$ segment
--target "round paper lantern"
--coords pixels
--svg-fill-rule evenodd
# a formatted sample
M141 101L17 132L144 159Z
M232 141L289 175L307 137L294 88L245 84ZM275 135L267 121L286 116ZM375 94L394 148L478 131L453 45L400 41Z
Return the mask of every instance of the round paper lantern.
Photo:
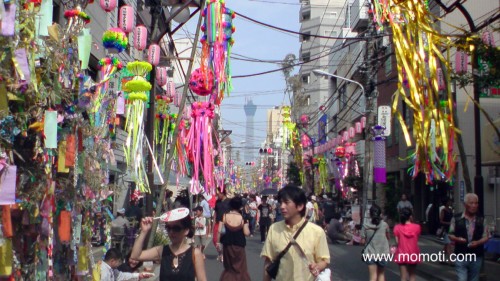
M345 148L341 146L338 146L335 150L335 156L339 158L343 158L345 155Z
M271 155L273 151L272 148L268 148L267 152L268 152L269 155Z
M301 123L305 125L306 124L309 122L309 118L306 114L302 114L304 115L301 115L300 120Z
M159 64L160 60L160 56L161 50L159 45L157 44L151 44L148 49L148 62L155 66L156 66Z
M110 12L115 9L117 5L117 1L115 0L100 0L100 4L101 8L107 12Z
M128 33L132 32L135 18L134 17L135 14L132 6L128 5L125 5L120 8L119 13L119 26L124 32Z
M138 25L140 26L136 26L134 32L134 46L136 49L141 51L145 49L147 44L147 28L143 25Z
M209 71L207 77L202 72L200 68L197 68L191 75L189 84L189 88L195 93L201 96L206 96L210 94L211 94L213 86L213 72Z
M177 5L173 5L170 11L170 15L172 15L178 11L179 10L180 10L178 14L173 18L173 20L179 23L184 23L188 21L190 16L190 12L188 8L182 9L183 4L175 4Z
M157 84L161 87L166 85L168 80L167 72L167 68L165 67L157 67L155 71L156 75L156 80ZM171 97L170 95L169 97Z

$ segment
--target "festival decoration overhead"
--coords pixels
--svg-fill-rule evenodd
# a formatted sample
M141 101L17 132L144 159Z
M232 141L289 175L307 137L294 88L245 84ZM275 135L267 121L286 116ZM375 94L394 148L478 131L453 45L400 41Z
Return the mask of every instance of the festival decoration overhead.
M451 90L449 83L450 59L441 53L442 48L449 48L451 43L449 37L440 35L435 28L435 18L431 15L427 2L418 0L400 1L391 0L387 1L374 0L374 20L381 29L385 23L389 23L392 31L398 69L398 87L392 107L393 112L400 121L407 145L411 146L411 139L407 124L398 109L400 102L404 102L407 109L412 111L413 120L412 129L415 142L415 151L410 157L414 164L409 173L415 178L420 172L424 174L427 183L431 183L435 180L451 181L454 170L455 156L453 152L453 145L454 135L459 131L455 126L453 114L453 102ZM439 79L446 80L445 90L440 90ZM442 74L437 70L442 68Z
M137 185L138 189L142 192L149 193L149 183L146 176L144 159L143 155L144 147L144 123L145 103L148 99L147 91L151 90L151 84L144 78L152 69L152 65L147 62L140 61L136 61L127 63L127 70L134 75L133 79L129 81L124 85L125 89L129 92L128 97L130 104L127 112L125 128L128 134L127 139L124 145L124 151L127 165L130 169L133 178Z
M232 21L235 16L234 12L225 6L225 1L221 0L208 0L206 7L202 13L204 17L204 23L201 30L205 33L201 40L202 44L201 70L201 76L208 77L213 75L213 83L214 90L211 94L211 101L218 105L220 104L225 94L229 94L232 88L231 81L230 58L232 46L234 42L232 35L235 31Z

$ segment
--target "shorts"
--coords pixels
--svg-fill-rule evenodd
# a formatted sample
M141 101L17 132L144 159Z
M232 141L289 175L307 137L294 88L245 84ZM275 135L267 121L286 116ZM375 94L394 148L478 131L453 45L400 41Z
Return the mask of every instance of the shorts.
M375 264L380 267L385 267L387 264L388 263L387 260L380 260L376 261L372 260L367 260L364 262L368 265L375 265Z
M449 236L447 232L446 231L443 235L443 243L446 245L451 243L451 239L450 241Z
M209 240L210 239L205 236L207 235L196 235L192 238L194 239L194 244L197 248L198 247L206 246Z

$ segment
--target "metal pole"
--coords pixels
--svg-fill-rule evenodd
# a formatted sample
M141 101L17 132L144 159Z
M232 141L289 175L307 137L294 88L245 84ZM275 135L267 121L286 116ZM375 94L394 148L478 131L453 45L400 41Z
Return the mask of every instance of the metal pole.
M188 88L189 84L188 82L190 78L193 66L197 48L193 47L191 50L191 57L185 79L185 83L183 89L183 93L179 107L179 110L175 128L179 128L180 123L182 119L182 113L184 109L187 97ZM156 212L158 215L161 211L161 209L169 181L169 177L171 169L171 164L174 156L173 151L175 148L175 144L171 144L169 148L165 174L166 183L161 187L159 198L157 200ZM200 12L193 44L195 47L198 43L203 18ZM158 220L154 220L152 227L152 233L148 242L148 248L151 248L153 246L154 238L158 224ZM179 131L175 129L171 140L175 141ZM200 10L202 11L205 5L205 1L200 1Z

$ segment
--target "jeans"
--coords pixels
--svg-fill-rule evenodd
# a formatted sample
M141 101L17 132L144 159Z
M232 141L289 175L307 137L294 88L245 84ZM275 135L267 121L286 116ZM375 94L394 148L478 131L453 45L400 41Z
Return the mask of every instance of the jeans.
M457 274L458 281L479 281L480 270L481 268L483 257L476 257L476 261L455 261L455 270Z
M255 230L256 220L256 218L254 217L250 217L249 220L249 228L251 235L253 235Z

